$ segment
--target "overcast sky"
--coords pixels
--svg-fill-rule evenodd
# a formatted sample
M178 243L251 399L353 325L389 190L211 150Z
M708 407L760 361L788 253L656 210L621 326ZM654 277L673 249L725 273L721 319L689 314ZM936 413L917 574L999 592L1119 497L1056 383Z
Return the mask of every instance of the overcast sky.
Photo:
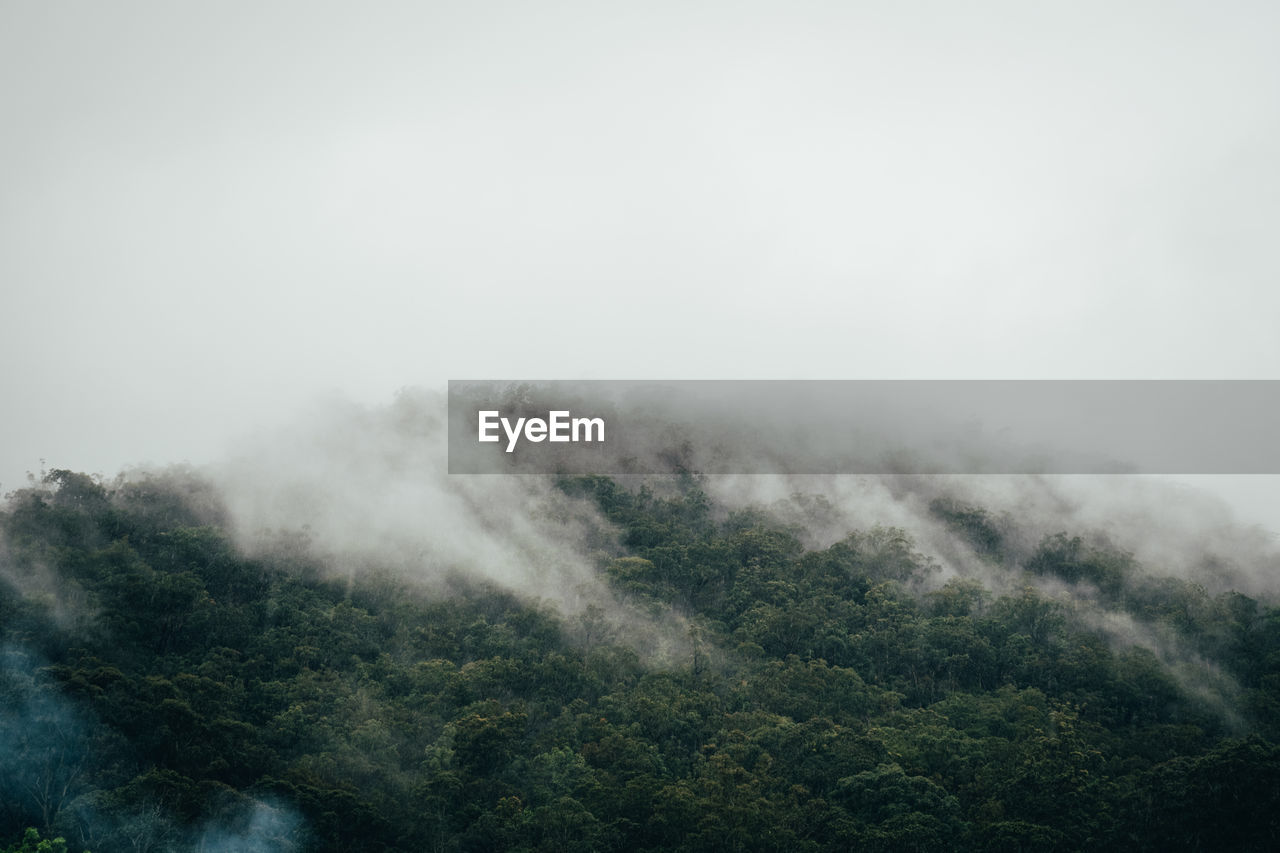
M1272 2L646 2L642 3L0 2L0 492L41 463L112 474L127 463L215 460L234 436L290 419L320 394L383 404L402 386L441 387L450 378L1280 378L1280 50L1280 5Z

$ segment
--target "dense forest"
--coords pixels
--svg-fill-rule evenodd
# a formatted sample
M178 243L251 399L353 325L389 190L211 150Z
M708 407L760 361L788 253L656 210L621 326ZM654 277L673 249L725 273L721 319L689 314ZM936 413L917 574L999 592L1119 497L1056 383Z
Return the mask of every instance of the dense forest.
M762 508L731 511L715 504L696 475L648 485L591 477L560 481L557 488L604 519L614 539L592 557L622 608L673 633L664 658L629 643L623 620L595 605L571 611L459 575L443 591L371 565L345 571L313 556L303 531L277 531L279 548L251 556L236 546L215 489L195 475L174 473L114 482L59 469L8 497L0 521L0 850L632 851L865 850L1280 850L1280 611L1271 603L1169 576L1076 530L1045 537L1029 556L1010 553L1007 520L961 500L934 500L932 515L992 569L1019 573L1026 581L1006 590L942 571L902 529L869 526L821 549L807 545L803 529ZM1145 627L1149 642L1117 643L1093 615L1104 611Z

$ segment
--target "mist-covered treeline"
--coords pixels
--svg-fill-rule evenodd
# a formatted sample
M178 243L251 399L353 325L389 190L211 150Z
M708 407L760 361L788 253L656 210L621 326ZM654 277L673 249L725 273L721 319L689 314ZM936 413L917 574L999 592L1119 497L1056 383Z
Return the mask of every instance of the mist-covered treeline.
M105 483L61 469L7 499L0 524L0 845L19 845L28 827L92 852L180 850L893 850L1276 849L1280 832L1280 614L1271 601L1206 588L1069 529L1019 550L1019 519L948 497L930 503L931 518L990 575L946 576L903 529L869 525L823 548L810 544L802 515L721 506L693 475L648 485L587 477L559 482L566 506L595 514L587 555L617 604L563 608L563 589L541 600L497 586L483 572L444 577L427 586L393 567L324 560L305 529L259 532L272 547L238 549L218 493L197 475L174 473ZM660 647L636 641L638 623L673 635Z

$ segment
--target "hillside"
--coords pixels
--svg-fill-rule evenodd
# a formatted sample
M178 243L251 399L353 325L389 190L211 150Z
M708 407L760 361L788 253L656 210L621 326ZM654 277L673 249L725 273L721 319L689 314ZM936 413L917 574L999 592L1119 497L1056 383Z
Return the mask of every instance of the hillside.
M871 525L822 548L810 546L802 523L762 508L731 511L714 503L697 477L672 478L655 488L594 477L559 482L559 491L603 525L591 558L618 605L567 608L459 574L426 586L385 565L334 565L309 546L309 531L273 531L274 547L251 556L237 546L216 490L194 474L172 473L108 483L61 469L9 498L0 516L0 845L20 842L28 826L92 852L180 850L453 851L510 850L1272 850L1280 841L1280 612L1275 603L1169 576L1074 529L1042 538L1028 556L1007 544L1019 522L957 500L935 500L929 510L975 561L1023 581L1003 590L975 577L946 576L904 530ZM1116 621L1136 628L1118 642Z

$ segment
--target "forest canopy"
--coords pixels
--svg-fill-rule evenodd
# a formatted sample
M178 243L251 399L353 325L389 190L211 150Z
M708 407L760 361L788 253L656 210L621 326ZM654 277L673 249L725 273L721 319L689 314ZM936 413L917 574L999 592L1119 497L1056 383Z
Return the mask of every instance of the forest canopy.
M280 541L304 544L250 555L238 547L215 488L189 471L106 482L58 469L6 499L0 523L0 850L314 850L319 851L642 850L1272 850L1280 841L1280 614L1272 602L1166 575L1076 530L1043 537L1029 555L1013 553L1008 534L1019 522L954 498L934 500L930 513L981 563L1023 579L1006 588L942 571L904 529L872 525L815 548L800 523L761 509L719 507L695 475L670 478L660 488L595 476L561 480L557 488L602 518L613 540L591 558L622 610L653 621L674 635L664 657L630 643L623 618L592 606L572 611L461 575L429 588L379 566L333 566L305 548L306 531L277 531ZM1115 622L1140 628L1118 643Z

